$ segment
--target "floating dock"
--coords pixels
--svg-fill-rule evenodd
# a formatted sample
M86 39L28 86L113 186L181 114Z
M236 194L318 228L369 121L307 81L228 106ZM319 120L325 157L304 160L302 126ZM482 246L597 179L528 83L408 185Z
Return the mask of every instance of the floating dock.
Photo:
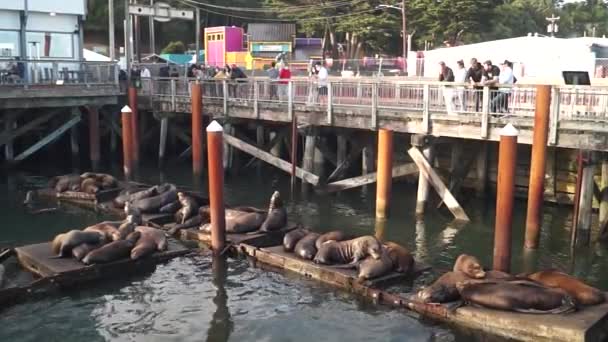
M245 244L257 247L265 247L277 245L282 243L285 234L299 226L295 224L288 223L285 228L276 231L268 232L254 232L242 234L234 234L226 233L226 240L227 244L233 248L241 244ZM211 246L211 236L209 233L203 232L195 228L190 228L180 230L180 238L184 240L197 241ZM170 229L170 224L163 229Z

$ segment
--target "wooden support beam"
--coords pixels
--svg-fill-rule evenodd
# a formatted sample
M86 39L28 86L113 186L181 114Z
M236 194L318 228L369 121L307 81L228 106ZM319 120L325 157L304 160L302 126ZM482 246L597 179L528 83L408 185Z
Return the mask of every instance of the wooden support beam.
M39 117L20 127L15 130L11 127L4 132L4 133L0 135L0 146L4 145L22 135L29 132L32 129L45 123L59 113L58 109L53 111ZM7 126L11 120L7 120L6 122Z
M339 165L338 160L337 154L332 151L326 144L318 144L317 148L321 151L325 159L331 163L335 168Z
M452 170L452 174L450 178L450 185L449 190L454 194L459 193L461 184L463 183L471 168L473 163L477 160L476 154L471 154L468 159L463 162L461 153L459 158L460 162L456 164L454 169ZM443 199L437 206L438 210L444 203Z
M165 159L168 128L169 123L168 121L168 117L163 117L162 119L161 117L160 128L159 153L159 166L162 167Z
M431 184L438 194L441 197L457 220L462 221L471 221L458 202L443 183L424 156L416 147L412 147L407 151L418 167L421 175Z
M580 203L577 226L578 230L576 238L576 244L579 246L589 246L592 220L592 214L593 192L594 182L593 178L595 171L595 166L591 160L583 166L581 188ZM592 151L590 154L593 155Z
M224 133L224 141L236 148L257 158L277 167L282 170L289 173L291 172L291 164L279 158L275 157L269 153L261 150L252 145L248 144L241 140L228 134ZM300 168L296 168L296 176L315 186L319 184L319 177Z
M5 150L5 161L8 162L12 162L14 159L14 150L13 146L12 139L6 143ZM15 121L14 117L10 116L6 118L5 125L4 130L5 128L5 135L9 135L11 131L12 131L14 127Z
M489 142L484 141L480 141L481 146L478 153L477 157L476 170L477 177L476 184L476 193L478 197L485 197L487 185L488 171L488 146Z
M63 134L81 121L81 118L78 116L73 118L51 133L27 149L15 158L15 162L21 161L27 158L34 153L43 147L52 142L58 138Z
M339 181L328 184L325 188L324 188L319 191L330 193L336 192L353 188L359 187L370 184L375 183L377 178L377 172L369 173L368 174ZM414 174L418 173L418 169L414 163L409 163L407 164L403 164L392 168L392 178L396 178Z
M353 144L350 152L343 160L327 179L327 182L330 182L334 180L342 178L345 172L351 167L352 163L358 159L359 155L364 148L364 144Z
M91 106L86 108L88 113L89 133L89 151L92 168L95 172L99 169L100 157L100 136L99 117L99 113L96 107Z
M336 151L337 159L337 164L341 164L344 163L347 157L348 140L346 136L341 134L337 136L337 153Z

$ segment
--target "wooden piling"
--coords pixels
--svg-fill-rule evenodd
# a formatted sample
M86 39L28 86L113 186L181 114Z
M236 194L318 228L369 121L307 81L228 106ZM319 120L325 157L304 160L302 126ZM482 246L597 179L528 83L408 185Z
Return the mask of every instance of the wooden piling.
M198 81L191 84L191 103L192 119L191 123L192 135L192 151L193 173L195 175L201 175L203 170L203 154L202 147L203 149L202 135L203 132L202 127L202 92L201 85Z
M570 247L573 248L575 247L577 240L578 225L579 221L578 219L579 215L580 204L581 192L583 168L583 152L579 149L577 156L577 172L575 192L573 203L572 227L571 232L571 243Z
M133 132L132 125L132 112L128 105L123 107L121 111L122 129L123 153L123 171L126 178L130 180L132 175L133 169L133 153L132 136Z
M489 142L485 141L481 141L477 157L476 166L476 185L475 183L476 196L481 198L485 197L487 187L488 169L488 148Z
M497 192L496 214L494 244L493 263L493 269L509 273L510 269L511 255L512 220L515 189L517 154L517 143L518 131L511 124L507 124L500 132L499 159L498 164Z
M211 227L211 246L215 255L220 254L224 250L226 242L224 200L223 196L224 188L223 150L223 127L213 120L210 125L206 127L207 137L208 173L209 185L209 192Z
M582 179L580 191L580 198L578 216L578 229L576 239L576 245L585 247L589 246L592 220L592 208L594 192L594 180L595 166L593 160L593 152L590 152L587 161L583 164Z
M534 249L538 248L540 230L542 223L542 210L544 190L544 185L549 125L551 94L551 86L547 85L540 85L536 87L536 100L532 150L528 194L528 200L525 239L524 248Z
M168 129L168 120L170 120L166 117L161 117L160 128L159 151L159 166L161 169L164 165L165 158L166 152L167 139Z
M306 135L305 138L304 149L304 153L303 158L302 167L305 171L313 173L314 171L314 161L315 145L316 137L313 135ZM302 190L305 194L309 188L308 183L302 182Z
M139 162L140 149L139 142L139 127L138 106L138 102L137 89L133 86L129 86L128 91L128 98L129 106L132 112L131 116L132 124L132 135L133 163L132 167L136 169Z
M601 169L600 196L599 219L600 224L604 224L608 219L608 159L604 156L602 160Z
M419 174L418 181L417 195L416 212L416 216L420 217L424 215L426 203L428 198L429 190L429 183L427 179L421 174ZM434 148L432 143L426 142L424 143L413 141L413 146L417 146L424 145L422 152L426 160L427 160L431 167L434 165ZM412 139L415 140L425 140L429 137L419 136L413 136Z
M11 139L5 143L5 161L8 162L13 162L14 160L14 154L13 139ZM9 136L13 130L14 128L15 121L14 116L10 115L12 114L7 114L6 116L5 127L4 126L5 135Z
M89 136L90 158L93 171L98 171L100 164L100 142L99 119L99 115L98 111L96 107L87 107L88 112L89 130Z
M296 180L297 152L298 139L297 122L297 116L295 113L292 115L291 130L291 187L292 196L295 191Z
M393 131L386 129L379 129L378 134L377 173L376 211L376 219L386 219L389 215L390 202L392 182L393 146Z
M71 148L72 160L78 163L79 159L80 150L79 147L79 138L78 125L73 125L70 129L70 142Z

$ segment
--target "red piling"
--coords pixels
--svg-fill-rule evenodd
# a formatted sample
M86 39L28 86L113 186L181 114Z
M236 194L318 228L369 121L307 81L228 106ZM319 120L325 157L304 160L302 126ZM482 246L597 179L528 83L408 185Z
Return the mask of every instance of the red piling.
M133 170L133 139L132 135L133 131L132 126L132 112L129 106L124 106L121 111L122 128L123 148L123 168L125 176L128 180L131 178Z
M132 137L133 159L133 164L132 166L136 168L139 162L139 154L140 150L139 141L139 131L138 108L138 104L137 89L133 86L128 87L128 98L129 106L132 112Z
M223 150L223 127L213 120L210 125L206 128L207 135L209 192L211 224L211 239L212 249L215 254L219 254L224 250L226 242L224 201L223 197L224 185Z
M540 85L536 87L536 100L532 152L529 182L529 188L525 240L524 248L534 249L538 248L540 230L542 223L542 211L547 148L551 95L551 86L547 85Z
M90 156L91 164L94 171L98 171L100 164L100 143L99 120L99 114L97 108L93 107L87 107L88 112L89 124L89 136Z
M494 246L493 263L493 269L509 273L510 272L512 235L512 219L515 189L515 176L517 157L517 143L518 131L511 124L507 124L500 132L500 139L498 169L496 214Z
M376 219L384 219L388 217L389 213L390 202L392 182L393 132L390 130L384 129L380 129L378 133L377 178L376 211Z
M203 135L202 126L202 92L201 85L198 81L191 84L191 101L192 123L192 149L193 171L194 175L201 175L203 168L202 133Z

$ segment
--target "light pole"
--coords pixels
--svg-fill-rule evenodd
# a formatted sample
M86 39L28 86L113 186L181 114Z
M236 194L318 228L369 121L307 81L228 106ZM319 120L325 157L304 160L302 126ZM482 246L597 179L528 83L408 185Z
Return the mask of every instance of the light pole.
M408 42L408 36L406 26L407 22L406 19L405 4L405 0L402 0L401 6L386 5L382 4L377 6L377 8L390 8L402 11L401 12L402 18L402 30L403 48L404 72L407 73L407 64Z
M546 19L549 23L547 27L547 31L550 35L552 37L558 32L558 28L557 21L559 21L560 17L555 17L555 15L550 16L552 17L546 18Z

